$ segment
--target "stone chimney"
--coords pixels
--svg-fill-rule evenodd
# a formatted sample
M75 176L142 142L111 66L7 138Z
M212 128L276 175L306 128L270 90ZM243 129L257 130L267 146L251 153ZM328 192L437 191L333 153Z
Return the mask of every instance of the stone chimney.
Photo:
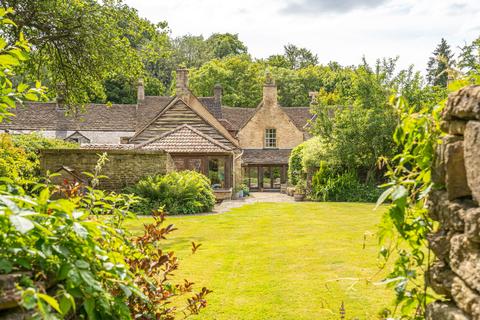
M65 95L66 87L65 83L61 82L57 84L56 85L56 100L57 108L60 109L64 109L65 107Z
M222 97L223 89L221 85L220 84L216 84L214 87L214 101L213 108L211 111L216 118L219 119L223 118L221 107L222 107Z
M274 80L269 72L267 72L266 76L266 80L263 89L263 105L266 107L277 107L277 87Z
M143 79L139 79L137 85L137 104L143 104L145 101L145 94L144 83Z
M176 95L180 97L187 96L190 94L188 87L188 69L182 69L180 68L176 70Z
M214 87L214 97L215 103L221 106L222 104L222 97L223 89L221 85L220 84L216 84Z

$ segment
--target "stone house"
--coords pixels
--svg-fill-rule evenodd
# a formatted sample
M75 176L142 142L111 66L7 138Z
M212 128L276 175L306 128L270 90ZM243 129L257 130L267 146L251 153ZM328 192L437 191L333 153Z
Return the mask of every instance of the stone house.
M197 97L188 90L188 71L180 68L177 72L176 95L172 97L160 96L145 96L143 82L138 81L137 104L89 104L75 114L67 116L60 102L40 103L28 103L15 109L11 122L0 123L0 131L16 134L39 132L48 137L53 137L81 143L81 148L100 150L124 149L143 150L163 150L170 154L177 170L188 169L195 170L203 173L211 179L213 188L221 193L231 194L231 190L243 181L253 190L279 190L282 184L286 184L288 160L292 149L309 137L306 128L311 117L308 107L297 107L285 108L278 105L277 98L277 87L269 76L263 88L263 99L256 108L235 108L222 105L222 88L218 85L213 88L214 95L210 97ZM63 166L75 167L71 164L59 164L59 169Z

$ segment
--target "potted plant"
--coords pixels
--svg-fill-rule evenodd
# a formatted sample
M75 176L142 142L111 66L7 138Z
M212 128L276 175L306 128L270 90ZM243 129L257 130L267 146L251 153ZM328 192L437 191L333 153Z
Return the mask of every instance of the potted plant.
M243 198L244 194L243 193L243 188L242 190L241 186L238 186L234 188L234 192L235 196L236 199L240 199Z
M250 192L248 186L245 184L241 184L240 187L243 192L243 196L245 197L249 196Z
M306 185L305 181L299 181L295 187L294 196L294 200L297 201L303 201L305 197L306 193Z

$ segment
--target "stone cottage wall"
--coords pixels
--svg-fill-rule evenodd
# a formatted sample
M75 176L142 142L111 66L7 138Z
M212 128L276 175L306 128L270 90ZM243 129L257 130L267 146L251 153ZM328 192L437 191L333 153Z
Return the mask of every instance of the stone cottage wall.
M437 259L427 275L427 282L431 288L438 293L445 296L446 301L438 301L428 305L426 318L430 320L455 320L480 319L480 159L480 86L468 86L449 96L448 103L442 115L442 129L447 135L442 138L442 143L438 146L432 176L434 182L443 188L431 192L429 202L429 213L433 220L438 221L440 226L437 232L430 235L429 244Z
M91 149L56 149L54 150L43 150L41 156L41 167L44 174L46 171L55 172L59 170L64 166L78 173L87 172L93 172L100 154L107 152L108 160L102 170L101 175L108 176L108 179L100 179L99 188L107 190L120 191L126 186L136 183L141 178L146 176L166 173L174 170L174 164L170 155L164 151L148 150L113 150Z

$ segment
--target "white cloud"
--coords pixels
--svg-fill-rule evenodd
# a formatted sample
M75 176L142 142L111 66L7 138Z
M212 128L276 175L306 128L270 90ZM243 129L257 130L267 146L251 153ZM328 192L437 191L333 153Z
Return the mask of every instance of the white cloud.
M141 15L155 22L167 20L174 36L190 33L208 36L215 32L227 32L238 33L254 57L263 57L282 52L283 45L290 43L306 47L318 54L321 62L326 63L333 60L346 65L360 63L361 57L365 55L370 62L378 58L400 56L400 65L405 66L414 63L418 69L423 70L430 55L442 37L446 38L450 45L455 48L480 36L480 1L470 0L453 2L448 0L364 0L359 2L351 0L262 0L225 1L217 0L179 0L175 1L125 0L128 4L138 9ZM290 6L297 5L296 11L290 7L291 12L285 12ZM301 4L307 5L300 8Z

